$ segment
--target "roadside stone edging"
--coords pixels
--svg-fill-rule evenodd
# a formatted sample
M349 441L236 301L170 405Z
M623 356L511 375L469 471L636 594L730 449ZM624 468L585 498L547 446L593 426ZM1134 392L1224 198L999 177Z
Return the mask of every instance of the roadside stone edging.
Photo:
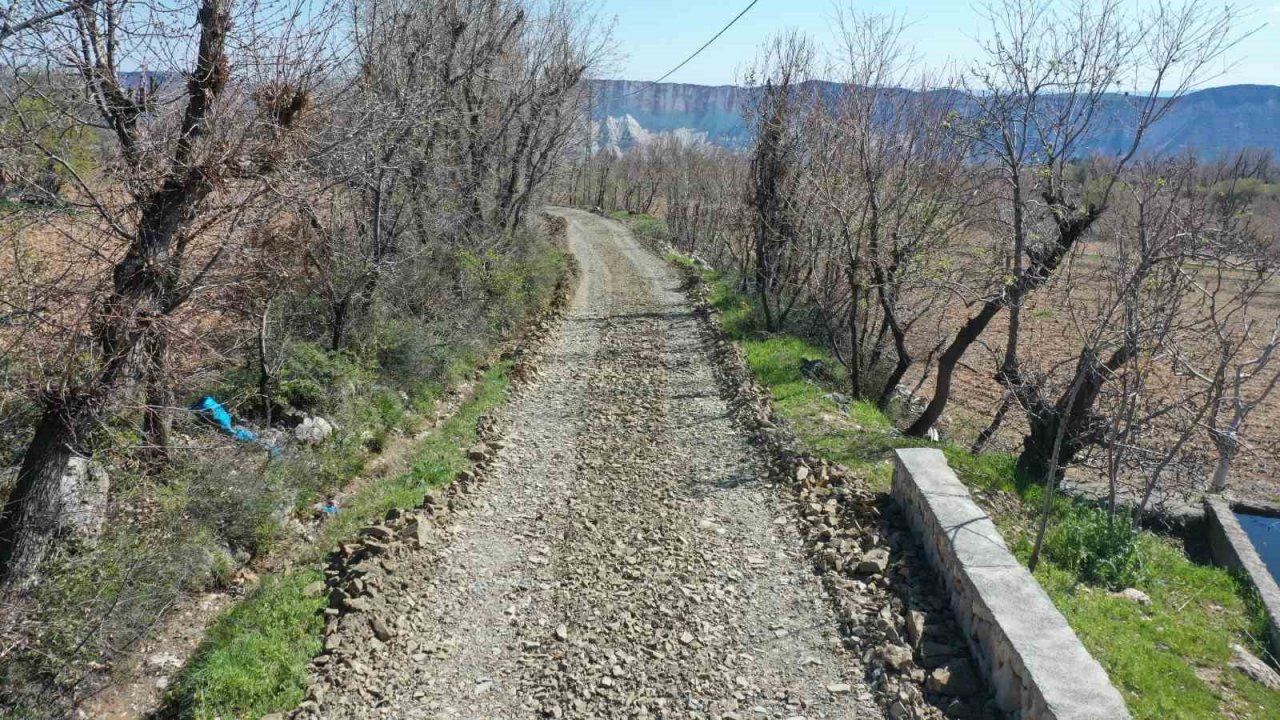
M1025 720L1118 720L1131 717L1119 692L1113 687L1104 669L1086 650L1040 585L1010 552L988 515L979 508L947 463L941 451L934 449L896 450L892 495L903 509L932 566L945 577L951 592L951 605L982 671L995 689L997 706Z
M1273 578L1235 515L1235 507L1262 515L1280 516L1280 508L1272 506L1252 506L1245 504L1232 504L1222 497L1206 496L1204 503L1208 538L1213 559L1218 565L1245 572L1258 592L1268 616L1269 645L1274 656L1280 657L1280 587Z
M773 481L791 489L800 532L815 572L820 575L847 647L863 658L868 685L891 720L931 720L947 718L993 719L1004 716L974 672L960 629L946 611L946 594L937 577L926 565L917 545L889 502L882 504L860 479L844 467L809 452L772 405L770 392L758 382L742 349L724 332L719 312L709 301L710 288L696 268L673 264L686 280L684 289L701 321L704 340L713 358L720 389L736 419L764 455ZM653 247L661 258L667 248Z

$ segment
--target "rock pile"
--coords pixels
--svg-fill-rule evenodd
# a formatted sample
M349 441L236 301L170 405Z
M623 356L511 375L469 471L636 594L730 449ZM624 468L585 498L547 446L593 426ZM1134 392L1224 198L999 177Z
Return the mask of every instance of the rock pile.
M887 497L874 495L846 469L808 453L775 412L766 391L758 385L743 353L722 330L717 311L708 301L709 289L695 271L688 271L687 292L703 320L704 341L712 348L721 387L741 423L768 457L775 479L790 486L797 501L801 530L816 571L820 574L850 648L863 656L869 680L888 716L895 720L933 718L998 718L1000 714L974 668L967 645L950 612L946 592L925 561L899 514Z

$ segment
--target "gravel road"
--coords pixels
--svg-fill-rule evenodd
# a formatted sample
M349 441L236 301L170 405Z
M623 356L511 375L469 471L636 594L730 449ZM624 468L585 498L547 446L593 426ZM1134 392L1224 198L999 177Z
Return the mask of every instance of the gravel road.
M638 244L619 224L580 211L556 210L569 221L569 243L582 268L582 278L565 324L547 343L540 379L520 392L497 420L508 431L484 477L435 544L398 558L376 601L386 620L379 640L368 621L343 623L313 694L320 716L336 718L875 718L882 717L863 681L862 662L843 649L832 610L802 550L789 492L762 479L762 460L730 417L675 271Z

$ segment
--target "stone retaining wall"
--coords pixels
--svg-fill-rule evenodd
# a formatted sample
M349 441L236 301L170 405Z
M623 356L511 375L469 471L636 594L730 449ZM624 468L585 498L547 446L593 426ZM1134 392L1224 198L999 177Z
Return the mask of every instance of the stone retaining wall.
M1025 720L1106 720L1130 718L1124 702L1101 666L1088 653L1038 582L1012 555L987 514L979 508L937 449L906 449L897 451L892 493L936 570L941 573L950 592L952 610L964 631L978 665L994 689L999 708Z
M1260 595L1268 615L1269 640L1273 654L1280 658L1280 590L1234 513L1238 509L1247 513L1268 516L1280 516L1280 508L1265 506L1232 505L1220 497L1206 497L1205 504L1208 538L1215 563L1228 568L1245 572Z

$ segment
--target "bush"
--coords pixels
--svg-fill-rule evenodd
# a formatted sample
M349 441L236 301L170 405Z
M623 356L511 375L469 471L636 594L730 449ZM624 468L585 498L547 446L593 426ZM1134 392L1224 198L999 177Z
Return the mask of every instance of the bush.
M662 218L646 214L632 214L626 211L617 211L611 215L614 219L625 222L631 232L639 239L652 242L668 242L673 238L666 221Z
M1045 539L1044 551L1047 558L1056 564L1074 573L1080 581L1103 585L1113 589L1120 589L1133 586L1144 578L1144 565L1137 538L1137 531L1130 516L1122 512L1112 517L1104 510L1078 502L1068 502L1056 513Z
M298 410L309 411L331 411L347 386L353 387L369 380L369 374L355 355L347 351L330 352L310 342L295 342L289 346L285 360L279 372L277 401Z
M227 462L228 457L218 458L205 457L184 467L185 483L177 492L186 499L186 514L195 523L205 528L234 551L253 557L259 556L271 546L279 529L278 514L290 509L297 492L272 481L272 473L265 476L255 468L237 466ZM284 460L296 472L305 470L297 460ZM306 478L310 475L298 473L297 478Z
M449 347L424 323L407 320L393 319L379 324L376 351L378 373L384 381L405 391L415 398L430 394L435 385L432 381L440 379L447 370Z

